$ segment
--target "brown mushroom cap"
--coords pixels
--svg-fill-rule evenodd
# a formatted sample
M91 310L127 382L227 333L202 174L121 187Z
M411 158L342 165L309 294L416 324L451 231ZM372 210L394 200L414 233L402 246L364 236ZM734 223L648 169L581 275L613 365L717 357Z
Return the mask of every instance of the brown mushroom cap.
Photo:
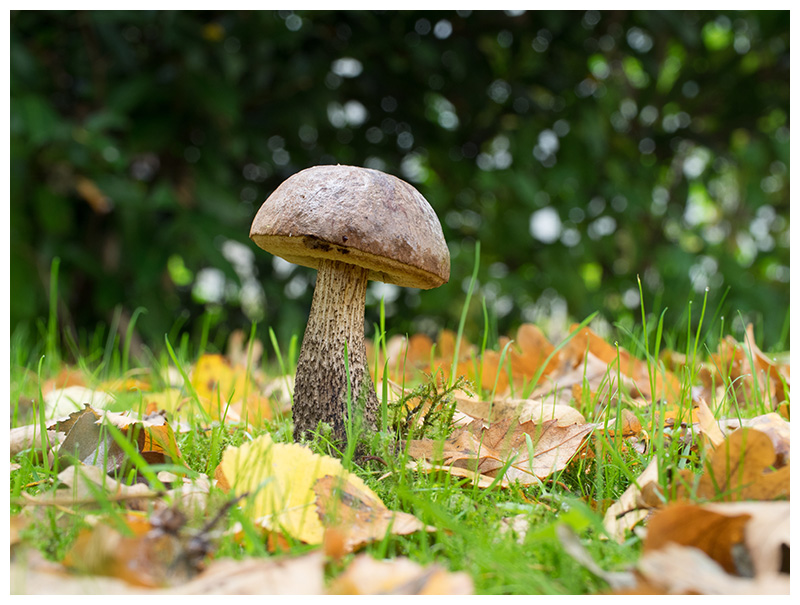
M280 185L261 206L251 226L250 237L261 248L295 264L317 268L321 259L330 259L360 266L369 270L369 279L410 287L426 289L437 287L449 280L450 257L438 218L428 202L414 187L395 177L376 170L342 165L324 165L306 169L295 174Z

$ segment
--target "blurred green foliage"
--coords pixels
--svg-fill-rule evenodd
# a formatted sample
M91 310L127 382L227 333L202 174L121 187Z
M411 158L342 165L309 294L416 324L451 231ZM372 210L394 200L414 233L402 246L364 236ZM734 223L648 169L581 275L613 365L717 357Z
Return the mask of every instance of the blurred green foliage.
M641 278L647 310L667 308L667 325L678 324L690 301L709 293L710 309L755 321L767 346L786 346L789 303L789 11L707 12L634 11L216 12L99 11L81 12L12 11L10 35L11 101L11 326L36 340L47 310L51 259L59 257L59 320L78 342L101 322L123 326L139 307L146 310L135 326L147 344L159 349L165 333L211 325L220 336L253 320L274 328L282 342L303 328L312 292L314 272L277 261L248 241L249 224L260 204L284 178L310 165L335 162L383 169L415 184L439 214L452 254L451 283L424 293L372 285L369 301L386 300L387 327L394 333L456 326L474 260L474 241L481 241L478 300L484 300L493 334L511 334L518 323L545 318L565 309L576 319L598 310L611 320L640 315L637 276ZM478 339L483 328L483 304L472 304L468 336ZM378 304L366 312L369 325L378 320Z

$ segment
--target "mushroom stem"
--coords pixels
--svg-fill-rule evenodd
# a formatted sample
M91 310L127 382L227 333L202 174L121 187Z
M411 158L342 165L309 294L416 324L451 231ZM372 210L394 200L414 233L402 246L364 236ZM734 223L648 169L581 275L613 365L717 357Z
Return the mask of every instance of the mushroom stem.
M321 420L332 426L335 439L346 440L346 421L348 409L347 372L350 378L350 409L354 415L361 414L365 426L374 427L379 406L374 387L368 368L364 336L364 314L369 270L333 260L321 260L310 313L298 361L295 383L293 410L295 440L300 440L306 432L314 431ZM348 355L348 366L346 371L344 360L345 344Z

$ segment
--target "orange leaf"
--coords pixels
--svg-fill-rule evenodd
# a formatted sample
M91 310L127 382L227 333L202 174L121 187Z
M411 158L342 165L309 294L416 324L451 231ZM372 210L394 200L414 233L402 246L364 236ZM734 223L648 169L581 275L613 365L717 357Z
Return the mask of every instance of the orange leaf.
M730 501L749 500L770 500L784 498L789 498L789 464L776 470L769 470L776 462L775 449L768 435L755 429L741 428L732 433L710 456L704 473L700 477L695 496L702 499ZM683 484L678 485L677 498L688 498L689 494L685 484L691 483L691 471L682 471Z
M737 553L741 548L744 541L744 528L751 516L747 514L729 516L708 510L699 505L678 503L668 506L654 513L648 523L647 535L644 545L645 552L661 549L670 542L685 546L691 546L702 550L723 567L728 573L735 574L742 571L746 563L737 560Z

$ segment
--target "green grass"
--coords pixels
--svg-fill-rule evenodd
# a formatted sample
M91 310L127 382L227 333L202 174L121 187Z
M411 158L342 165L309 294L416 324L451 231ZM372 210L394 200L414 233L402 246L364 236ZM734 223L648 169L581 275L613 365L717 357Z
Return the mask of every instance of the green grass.
M578 460L542 484L478 490L469 483L446 474L421 474L405 468L407 457L386 450L392 439L366 439L367 456L356 455L353 441L344 453L345 463L373 489L390 509L407 511L438 530L433 533L422 532L409 536L389 536L365 549L377 557L408 556L420 564L440 563L450 570L465 570L473 579L478 594L594 594L607 587L564 552L554 531L557 523L568 523L577 531L602 568L614 570L632 564L639 556L641 544L635 536L622 545L603 539L602 514L605 507L619 497L646 465L650 456L620 451L620 441L597 432L592 440L596 458ZM178 444L188 466L196 472L212 475L226 447L238 445L254 436L235 424L211 423L209 418L197 416L195 429L178 435ZM43 506L22 536L52 560L61 560L84 522L82 516ZM19 467L11 472L12 514L19 513L23 492L34 495L50 488L60 467L38 459L34 450L14 457ZM244 516L232 509L224 522L229 526L238 521L246 527L241 544L223 536L215 546L219 556L269 556L257 531ZM688 458L675 440L666 440L658 430L652 436L665 470L701 464ZM30 368L12 370L12 402L39 385L31 381ZM265 426L278 442L291 442L291 422L287 418ZM529 526L523 538L501 530L506 518L523 515ZM186 377L190 356L187 350L176 352L166 340L169 359ZM447 414L430 422L426 434L444 436L448 431ZM120 504L98 501L97 514L121 514ZM308 444L319 453L330 453L331 446L322 434ZM229 498L219 490L213 490L208 517ZM422 381L416 392L433 399L436 388ZM135 465L141 473L152 476L153 471L140 456ZM267 370L281 366L291 372L286 360L269 362ZM15 409L18 425L33 419ZM595 402L587 401L578 406L585 412L596 408ZM186 395L197 397L186 378ZM644 426L650 419L646 413L639 412ZM597 421L603 418L589 414L586 420ZM387 390L378 385L378 391L385 399ZM493 389L484 388L482 395L488 397ZM23 354L17 351L11 355L18 360ZM297 553L308 548L297 544ZM392 408L383 400L390 417ZM107 364L107 354L98 363Z
M410 437L403 415L388 399L388 383L375 385L382 407L378 435L366 434L356 425L350 427L351 441L338 451L323 431L307 444L317 453L339 453L346 467L366 481L390 509L411 513L437 530L404 536L389 535L365 548L376 558L406 556L421 564L438 563L451 570L463 570L471 576L478 594L594 594L608 589L604 582L584 569L565 552L555 534L558 523L569 524L601 567L613 571L632 565L641 554L641 540L632 533L623 545L604 538L603 513L636 478L655 455L658 459L665 494L670 473L683 468L702 469L703 460L656 423L657 406L636 408L620 397L611 411L590 398L572 403L592 422L606 423L624 408L631 409L650 432L649 449L642 455L602 430L596 430L589 442L593 456L575 460L564 470L537 484L481 489L448 474L423 474L407 468L408 456L397 448L397 437ZM671 342L684 341L688 365L681 377L683 385L678 402L685 417L691 413L690 391L700 366L724 333L705 317L706 305L704 299L696 329L664 326L664 313L647 313L642 304L642 326L635 331L617 326L621 346L647 362L653 388L660 366L659 353ZM12 426L45 422L39 406L24 406L25 399L41 400L41 385L62 367L53 310L45 332L45 353L20 350L24 338L11 338L11 380ZM37 507L21 538L52 560L61 561L90 513L121 519L124 511L122 505L99 496L96 505L76 513L60 507ZM225 420L215 422L200 413L191 420L191 430L177 435L179 449L191 471L212 476L226 447L239 445L259 434ZM85 370L90 381L117 378L132 370L128 350L133 327L121 343L110 329L84 342L90 348L77 356L76 366ZM15 455L10 478L11 514L18 514L25 502L24 494L35 496L52 488L63 463L44 459L36 448ZM199 353L213 348L204 329L196 346L178 329L165 337L164 350L152 358L148 372L153 385L162 386L166 368L173 365L183 377L185 395L197 399L188 377L189 368ZM240 540L220 533L214 543L216 557L275 556L267 550L262 534L236 506L222 517L220 530L241 524ZM447 407L448 388L463 386L453 376L444 391L431 379L422 378L407 386L427 401L443 403L438 414L430 414L422 434L442 438L449 433L452 407ZM297 336L283 349L270 328L269 336L274 352L259 369L274 377L293 373L298 345ZM190 519L190 527L199 528L231 499L220 488L212 488L205 517ZM261 431L269 431L276 442L292 442L291 419L284 418L267 422ZM726 415L763 413L769 407L763 399L751 402L747 410L722 410ZM528 526L523 536L503 529L509 518L523 518ZM131 451L134 466L141 474L152 478L157 470ZM497 385L483 383L478 375L476 392L489 401ZM384 314L375 333L375 349L386 348ZM123 409L140 409L134 394L116 403ZM347 555L343 561L328 565L329 577L342 569L354 555ZM307 552L307 545L293 544L290 553ZM465 312L458 327L458 343L465 328ZM493 345L484 337L480 349L481 353ZM484 303L484 330L489 325ZM72 343L73 356L79 345ZM134 314L133 323L143 310Z

